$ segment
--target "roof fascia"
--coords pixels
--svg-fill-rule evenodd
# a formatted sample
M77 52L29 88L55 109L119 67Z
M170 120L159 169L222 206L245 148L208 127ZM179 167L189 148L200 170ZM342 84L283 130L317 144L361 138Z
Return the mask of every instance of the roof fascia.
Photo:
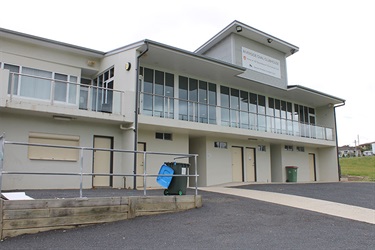
M340 102L343 103L345 103L346 100L341 98L336 97L322 92L309 88L299 85L291 85L287 87L287 91L292 91L290 90L298 89L315 94L320 95L324 97L331 98L331 99L335 99Z
M236 20L235 20L205 43L193 52L197 53L202 54L204 53L220 41L229 35L236 32L232 31L235 30L237 26L240 26L250 32L259 35L263 36L263 37L268 39L268 38L272 39L272 43L278 43L287 47L289 47L289 53L287 53L287 56L291 55L299 51L299 48L296 46L283 40L264 32L254 28L250 26Z
M0 28L0 36L2 32L4 34L5 34L4 38L5 37L16 39L22 41L27 40L31 40L40 43L50 44L50 45L63 48L64 49L71 49L77 51L77 50L81 52L86 53L94 54L97 56L104 56L104 52L87 48L70 44L49 39L36 36L23 33L15 31L2 28Z
M183 54L183 55L192 57L206 61L228 67L238 70L242 72L246 71L246 68L244 67L228 63L223 61L217 60L213 58L208 57L198 54L185 50L171 46L157 42L150 40L145 39L144 42L149 44L150 45L156 46L167 50L173 51L177 53Z

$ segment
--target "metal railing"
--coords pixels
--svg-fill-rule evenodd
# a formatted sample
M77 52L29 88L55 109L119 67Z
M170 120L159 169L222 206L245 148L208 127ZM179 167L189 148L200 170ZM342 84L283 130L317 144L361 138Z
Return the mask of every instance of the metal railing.
M8 91L9 98L9 102L13 101L14 97L18 97L24 100L30 99L44 101L48 102L51 106L64 104L79 109L97 112L103 112L117 114L122 114L122 104L124 92L108 88L82 84L75 82L61 80L38 76L11 72L10 75ZM34 84L31 88L26 84ZM56 89L57 86L62 89ZM35 94L30 92L35 91Z
M305 123L291 119L282 118L254 112L215 105L166 96L141 92L141 114L158 117L202 123L219 125L229 127L282 134L294 136L333 141L334 140L332 128L320 126L313 124Z
M171 177L179 176L188 177L195 177L195 195L198 195L198 187L197 160L198 154L188 154L166 153L160 152L138 151L115 149L86 147L67 146L46 144L6 141L4 134L0 136L0 195L2 191L2 183L4 175L47 175L70 176L80 176L79 188L80 198L83 198L83 176L109 176L132 177L143 177L143 193L146 197L147 193L146 189L147 183L147 177L156 177L160 176ZM4 153L5 145L31 146L42 147L47 147L67 149L76 149L80 151L78 163L79 172L43 172L21 171L4 171ZM143 174L111 173L92 173L84 172L84 151L95 151L93 150L124 153L139 154L143 154ZM148 174L146 162L147 155L154 155L175 156L174 159L190 158L194 157L195 174L175 174L171 175L165 174Z

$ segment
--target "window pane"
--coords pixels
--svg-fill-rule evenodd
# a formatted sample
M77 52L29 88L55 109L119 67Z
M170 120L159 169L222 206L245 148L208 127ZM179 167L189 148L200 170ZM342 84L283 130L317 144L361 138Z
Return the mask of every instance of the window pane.
M70 76L70 82L73 82L69 84L69 103L74 104L76 104L77 96L77 91L78 85L72 83L77 83L77 77L73 76Z
M207 97L207 82L201 81L199 81L199 102L202 103L206 103L208 102Z
M216 96L216 84L210 83L209 84L209 104L212 105L217 105Z
M231 109L239 109L239 90L235 89L231 89L231 101L230 105Z
M192 101L196 101L194 102L198 101L198 81L194 79L189 79L189 100Z
M221 93L220 98L221 96L221 106L224 107L228 107L229 109L229 88L227 87L221 86L221 90L220 88Z
M261 114L265 114L265 96L259 95L258 96L258 113Z
M54 96L54 100L59 101L66 102L67 94L67 80L68 76L66 75L55 73L55 80L62 80L60 81L55 81Z
M15 74L10 74L9 78L8 87L8 94L12 93L11 92L12 86L11 88L12 82L14 83L13 90L13 94L16 95L17 95L18 91L18 84L19 76ZM4 69L6 69L10 71L12 73L19 73L19 66L12 65L6 64L4 64Z
M250 93L250 98L249 111L255 113L257 112L257 95L252 93Z
M188 78L180 76L179 79L179 98L181 99L188 100Z
M146 93L153 93L153 70L146 68L144 70L145 77L144 75L144 90L142 90Z
M248 111L249 106L248 101L249 101L248 98L248 92L242 91L240 93L240 109L243 111Z
M38 78L26 76L22 76L21 81L20 95L22 96L40 99L47 100L51 99L50 98L51 86L51 80L49 80ZM22 69L22 73L25 74L47 78L51 79L52 77L52 72L45 71L31 68L23 67Z
M155 94L158 95L164 95L164 73L159 71L155 71Z
M173 97L174 95L174 75L172 74L166 73L165 90L165 96Z

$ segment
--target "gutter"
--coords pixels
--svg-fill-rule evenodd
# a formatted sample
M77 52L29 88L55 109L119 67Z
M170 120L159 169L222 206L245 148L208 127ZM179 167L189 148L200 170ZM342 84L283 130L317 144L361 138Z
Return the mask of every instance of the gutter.
M344 106L345 104L345 100L344 102L338 105L332 107L334 107L334 120L335 130L336 146L336 153L338 168L338 174L339 182L341 179L341 167L339 161L339 157L338 142L337 129L336 112L336 108L339 107Z
M140 74L139 73L140 63L140 59L149 49L149 45L147 41L145 41L146 47L147 45L146 49L137 56L136 67L136 89L135 108L134 129L134 163L133 174L136 174L137 166L137 155L138 135L138 124L139 104L139 98L140 100L139 93L139 78ZM133 189L136 189L136 176L133 176Z

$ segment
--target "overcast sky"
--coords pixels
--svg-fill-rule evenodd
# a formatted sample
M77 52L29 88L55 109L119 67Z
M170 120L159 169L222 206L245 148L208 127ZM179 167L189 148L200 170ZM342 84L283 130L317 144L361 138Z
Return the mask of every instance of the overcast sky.
M346 100L346 106L337 108L339 145L353 145L358 136L361 144L375 141L375 0L263 0L233 0L229 1L207 0L191 0L187 1L167 0L118 1L114 0L66 0L62 1L40 0L15 0L13 1L1 1L0 27L59 41L102 51L107 51L145 39L149 39L186 50L193 51L235 20L239 21L283 40L300 48L299 52L291 56L287 60L289 85L302 85Z

